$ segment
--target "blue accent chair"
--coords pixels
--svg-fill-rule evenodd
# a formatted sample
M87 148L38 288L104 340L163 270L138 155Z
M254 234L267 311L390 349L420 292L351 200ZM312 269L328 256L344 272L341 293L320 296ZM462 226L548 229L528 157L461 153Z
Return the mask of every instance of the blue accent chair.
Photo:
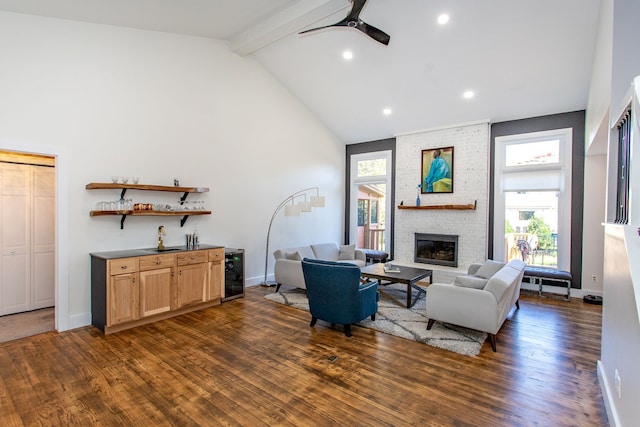
M360 268L356 265L331 261L326 261L303 258L302 265L310 311L312 318L310 326L314 326L318 319L335 324L343 324L346 337L351 337L351 324L358 322L370 316L373 321L378 308L379 294L377 290L378 282L373 281L362 284Z

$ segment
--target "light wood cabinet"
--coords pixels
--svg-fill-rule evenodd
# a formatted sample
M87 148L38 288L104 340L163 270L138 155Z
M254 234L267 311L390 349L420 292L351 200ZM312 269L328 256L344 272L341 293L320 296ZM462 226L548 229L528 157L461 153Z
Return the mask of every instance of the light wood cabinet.
M158 254L142 255L146 250L139 250L91 254L91 290L92 324L106 334L151 322L187 312L220 304L222 287L224 282L224 248L202 245L204 249L179 251L169 254ZM133 254L138 256L123 256Z
M175 274L175 259L174 255L157 255L155 256L142 257L139 259L140 269L140 297L139 301L140 317L145 317L169 311L176 306L172 302L172 291L174 287L173 283Z
M202 263L198 264L188 265L178 267L177 304L177 309L188 305L200 303L206 301L206 297L208 270L208 263Z
M174 273L173 268L163 268L149 271L140 272L140 298L139 302L140 312L140 317L145 317L172 310L171 297L171 292Z
M201 303L207 300L208 260L208 255L207 251L191 251L177 254L178 273L177 298L177 306L178 308L193 304Z
M139 315L138 304L139 289L138 284L138 273L129 273L112 276L110 277L107 298L108 313L107 326L110 326L138 319Z
M135 320L139 318L139 285L138 262L137 258L126 258L110 261L108 264L108 269L109 279L107 289L107 326L117 325L118 324Z
M223 248L208 250L209 258L208 299L209 300L221 300L224 284L224 250Z

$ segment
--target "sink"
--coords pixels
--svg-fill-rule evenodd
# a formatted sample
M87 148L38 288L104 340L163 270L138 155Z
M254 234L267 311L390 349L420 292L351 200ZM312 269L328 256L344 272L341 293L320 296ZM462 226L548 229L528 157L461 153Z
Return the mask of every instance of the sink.
M159 249L156 248L152 249L148 249L145 251L156 253L168 252L179 251L182 249L178 248L169 248Z

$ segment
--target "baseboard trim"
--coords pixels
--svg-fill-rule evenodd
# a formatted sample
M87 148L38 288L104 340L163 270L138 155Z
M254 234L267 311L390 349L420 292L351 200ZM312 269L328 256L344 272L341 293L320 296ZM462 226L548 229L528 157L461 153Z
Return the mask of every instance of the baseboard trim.
M577 298L581 299L587 295L595 295L602 296L602 292L595 292L595 291L571 288L570 294L571 298ZM543 293L557 294L558 295L566 296L567 288L563 286L559 286L543 285ZM537 292L539 290L539 286L536 284L527 283L523 282L521 285L521 289L523 289Z
M605 371L601 361L599 359L597 362L597 375L600 388L609 423L611 427L617 427L622 425L619 420L613 399L613 395L612 391L609 386L609 382L607 380Z

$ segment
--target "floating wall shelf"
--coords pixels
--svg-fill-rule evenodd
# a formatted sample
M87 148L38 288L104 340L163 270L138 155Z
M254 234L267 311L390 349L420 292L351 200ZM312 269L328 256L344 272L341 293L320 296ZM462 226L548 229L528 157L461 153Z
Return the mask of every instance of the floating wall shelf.
M397 205L398 209L423 210L476 210L477 204L477 200L470 204L457 204L435 205L417 206L401 205Z
M135 190L173 192L184 193L180 199L181 204L185 201L189 193L201 193L208 192L210 188L202 187L164 186L160 185L130 184L107 183L90 183L86 185L86 190L109 189L113 189L122 190L120 199L124 199L127 189ZM194 215L210 215L211 211L205 210L201 211L197 210L189 211L166 211L144 210L94 210L89 212L91 217L113 215L121 216L120 228L123 229L124 222L127 216L181 216L180 225L182 228L188 217Z

